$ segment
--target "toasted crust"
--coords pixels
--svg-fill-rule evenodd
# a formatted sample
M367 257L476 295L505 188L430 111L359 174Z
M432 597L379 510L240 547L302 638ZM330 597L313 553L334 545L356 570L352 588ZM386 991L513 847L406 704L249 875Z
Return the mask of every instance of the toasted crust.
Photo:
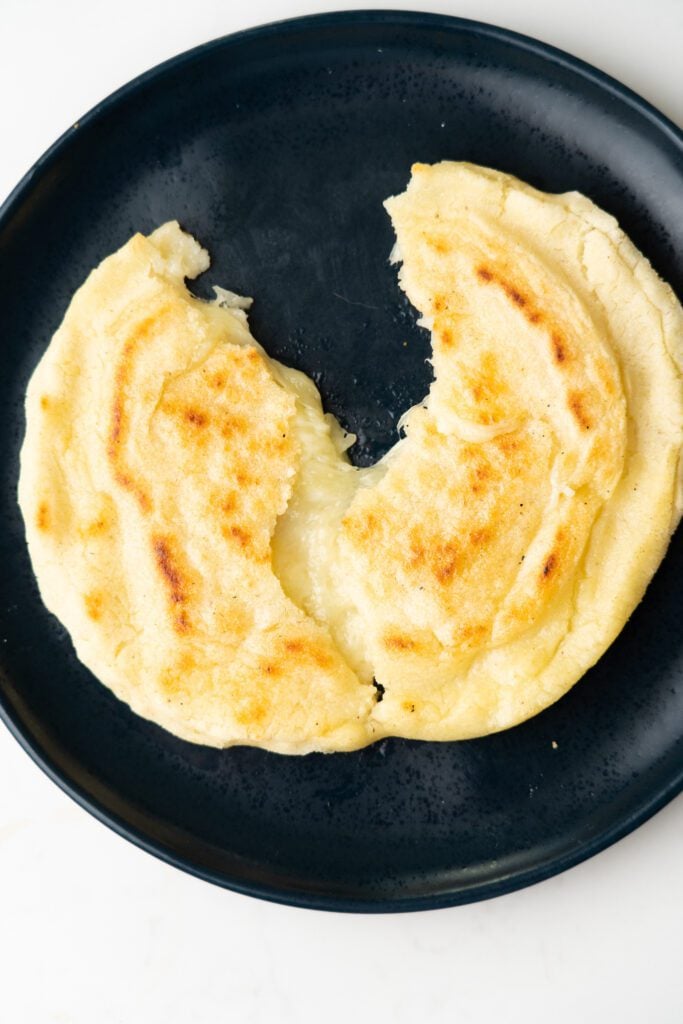
M683 311L673 295L609 216L579 194L545 195L504 174L465 164L415 165L407 192L387 201L402 262L400 284L432 333L434 381L426 401L405 416L405 436L376 468L356 470L349 464L339 426L325 416L312 381L269 360L248 332L244 313L194 300L182 282L208 267L208 255L173 223L133 240L98 267L77 294L29 386L20 491L31 555L45 602L64 622L84 663L135 710L184 738L219 746L245 742L288 753L354 749L386 734L443 741L485 734L522 722L563 695L611 643L642 596L681 515L680 454L683 435ZM373 676L384 690L377 703Z

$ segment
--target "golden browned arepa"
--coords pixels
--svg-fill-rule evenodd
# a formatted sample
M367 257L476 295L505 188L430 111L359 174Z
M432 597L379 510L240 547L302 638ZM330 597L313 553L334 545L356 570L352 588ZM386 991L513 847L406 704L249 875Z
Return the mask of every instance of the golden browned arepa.
M514 726L560 698L609 646L642 596L682 512L679 460L683 435L683 311L674 296L611 218L580 194L546 195L504 174L462 163L415 165L409 188L386 203L396 232L401 285L432 333L435 379L426 400L404 416L405 435L376 467L356 470L345 455L350 439L323 409L310 379L269 359L248 332L243 301L221 289L212 305L190 296L183 282L208 268L208 255L173 223L147 237L137 236L93 272L76 296L30 383L19 492L31 555L45 604L67 625L80 660L133 709L183 738L219 746L246 743L288 753L355 749L386 735L453 741Z
M665 551L681 512L683 310L672 292L609 216L580 194L546 195L507 175L466 163L415 164L407 192L386 202L396 233L401 285L432 333L434 380L426 405L409 411L405 426L407 437L377 486L360 490L345 515L340 540L344 567L340 579L363 619L367 656L387 690L372 715L379 729L391 734L441 740L474 736L509 727L533 715L562 696L608 647L640 600Z
M323 628L291 602L272 571L270 545L277 517L286 510L301 454L292 427L296 398L279 384L249 333L244 312L193 299L182 281L208 268L208 255L175 224L167 224L148 238L138 235L96 269L78 292L31 381L27 398L27 432L21 459L20 496L32 558L44 601L68 628L80 659L131 708L183 738L213 745L250 743L285 752L350 749L366 743L374 688L360 683Z

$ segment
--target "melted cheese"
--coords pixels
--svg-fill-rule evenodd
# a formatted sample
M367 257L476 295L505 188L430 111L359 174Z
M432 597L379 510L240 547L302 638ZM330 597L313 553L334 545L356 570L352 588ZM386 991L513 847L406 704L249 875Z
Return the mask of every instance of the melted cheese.
M366 655L362 630L359 625L355 607L339 588L335 572L341 521L359 488L374 486L384 475L401 442L372 467L357 468L350 463L347 452L355 441L355 436L346 432L332 414L323 412L320 395L314 383L303 373L269 360L271 371L277 380L296 398L296 414L293 426L300 448L300 465L287 509L277 522L272 545L274 571L288 596L317 621L326 626L345 658L363 682L369 682L373 677L372 667Z

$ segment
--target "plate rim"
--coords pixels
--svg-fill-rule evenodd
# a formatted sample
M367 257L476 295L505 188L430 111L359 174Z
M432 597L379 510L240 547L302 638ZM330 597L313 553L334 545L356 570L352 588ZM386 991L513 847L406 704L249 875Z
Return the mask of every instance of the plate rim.
M148 835L112 811L57 764L23 720L19 710L0 687L0 718L19 745L54 784L97 820L144 851L189 874L238 893L286 905L317 910L357 913L387 913L428 910L473 903L522 889L560 873L596 855L643 824L683 790L683 767L627 816L580 843L572 851L559 855L551 853L531 867L471 886L423 895L355 898L333 894L330 887L325 891L279 888L269 884L230 877L216 869L201 866ZM559 48L513 30L475 20L437 13L387 9L363 9L334 11L273 21L214 38L173 56L139 74L96 103L59 136L32 165L0 205L0 235L6 230L18 208L29 196L42 175L64 154L81 131L95 126L122 103L170 71L177 71L221 48L302 30L306 32L332 26L397 25L409 29L434 28L492 39L512 48L533 54L550 64L562 67L629 106L656 127L683 156L683 130L648 101L607 73Z

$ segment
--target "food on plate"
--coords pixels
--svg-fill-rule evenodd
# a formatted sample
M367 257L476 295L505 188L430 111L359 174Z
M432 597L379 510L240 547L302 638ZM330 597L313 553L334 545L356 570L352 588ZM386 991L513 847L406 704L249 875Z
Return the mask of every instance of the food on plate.
M507 728L535 714L562 696L609 646L643 595L681 515L680 454L683 435L683 311L673 294L609 216L580 194L546 195L503 173L463 163L415 164L408 189L386 203L395 231L399 282L432 335L434 381L424 402L404 414L403 436L376 466L358 470L348 459L351 438L324 409L313 381L269 358L247 330L248 301L218 288L214 304L194 298L183 283L208 268L207 253L174 222L132 240L99 266L79 290L30 382L19 491L32 561L45 603L68 628L80 659L132 709L186 739L218 746L246 743L286 753L355 749L389 734L436 741L462 739Z
M31 381L27 398L27 434L22 453L20 493L31 553L44 601L67 626L80 659L132 709L185 739L212 744L254 741L281 751L347 749L367 742L367 721L375 690L357 679L326 631L287 597L271 568L270 540L277 519L286 509L301 456L294 426L297 399L277 378L277 370L251 339L243 310L224 292L215 305L190 297L182 281L208 268L208 254L175 224L166 224L147 238L137 235L91 274L77 294Z
M405 439L376 488L359 491L343 518L344 581L363 620L367 656L385 687L384 699L372 714L380 729L414 737L447 739L478 735L516 724L555 701L599 658L624 625L661 560L681 512L683 310L673 294L609 216L580 194L546 195L509 176L467 164L445 163L415 166L408 190L386 203L396 232L401 285L432 333L434 380L426 405L408 413Z

